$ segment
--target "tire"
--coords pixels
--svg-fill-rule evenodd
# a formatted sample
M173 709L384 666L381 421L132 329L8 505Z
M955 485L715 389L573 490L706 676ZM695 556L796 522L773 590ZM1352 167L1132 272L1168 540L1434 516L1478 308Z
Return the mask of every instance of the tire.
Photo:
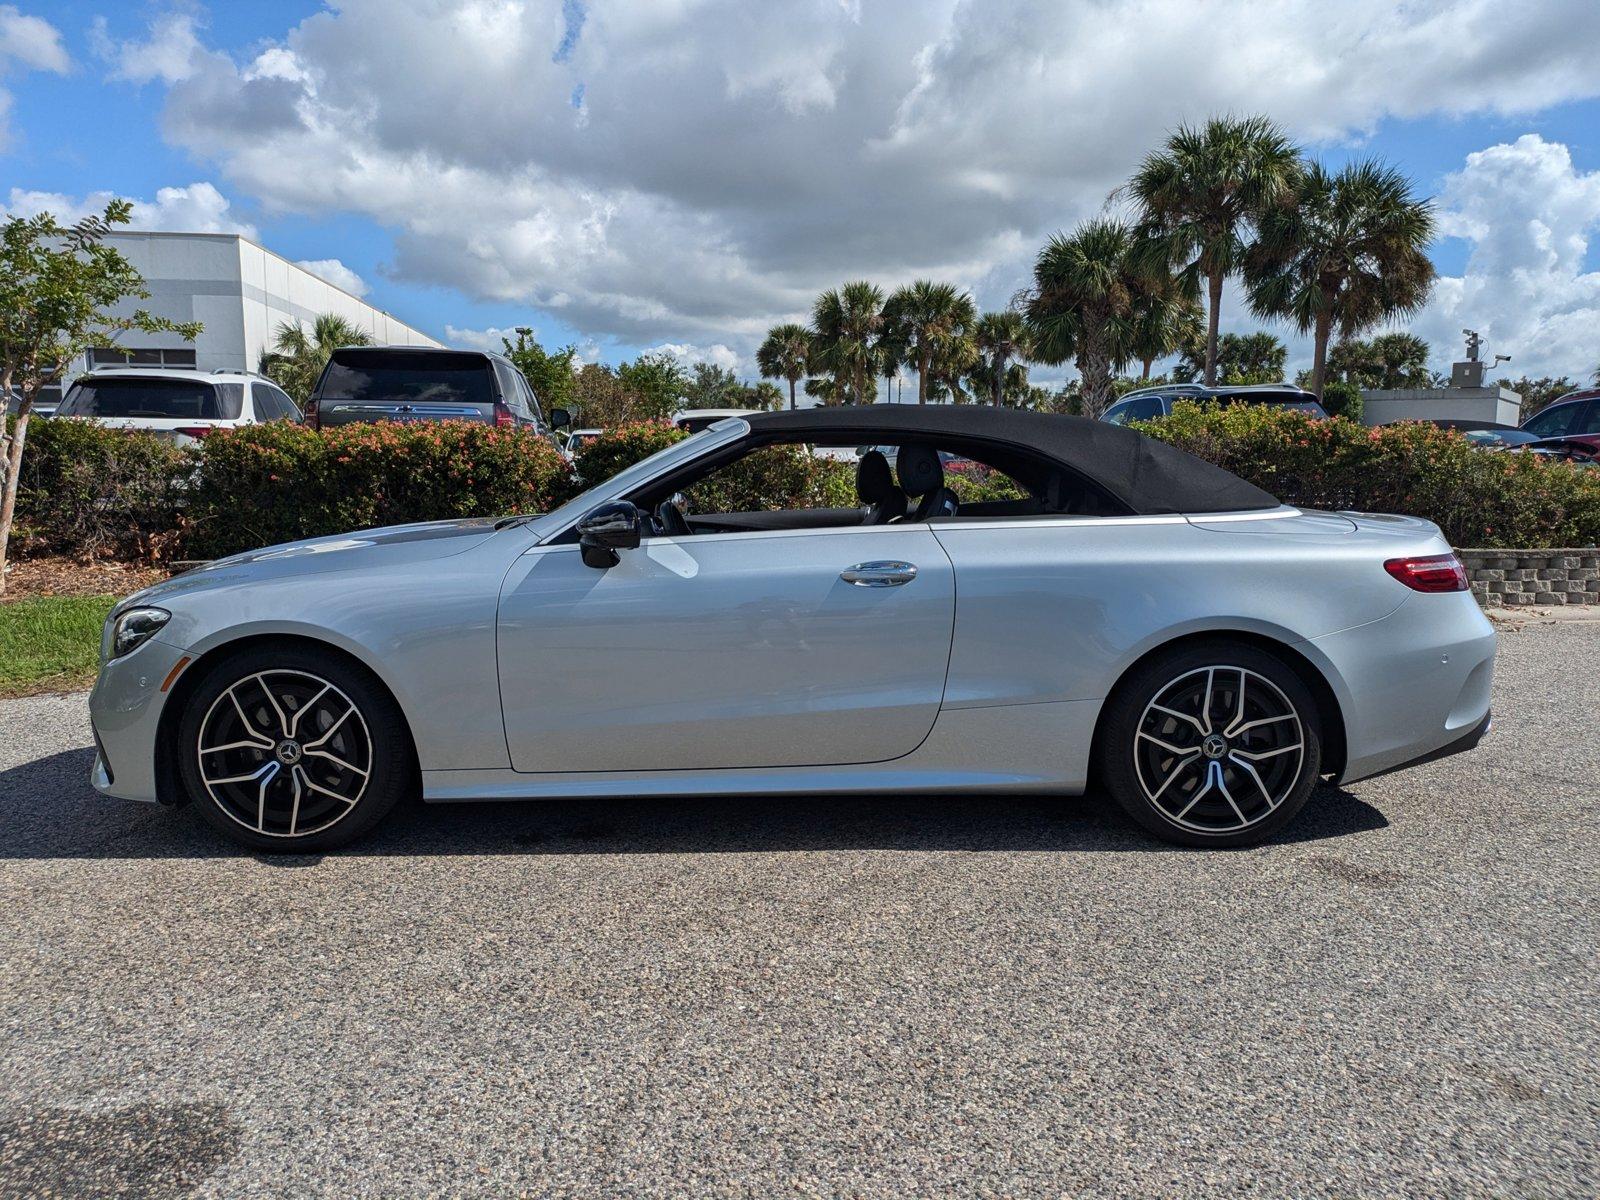
M1197 847L1234 847L1258 844L1282 830L1303 808L1318 778L1321 762L1321 720L1315 700L1296 672L1270 652L1239 641L1219 639L1192 645L1158 657L1136 668L1112 693L1094 751L1101 781L1125 812L1144 829L1167 842Z
M414 753L404 717L391 695L364 669L337 654L306 647L266 645L243 650L215 664L190 695L179 723L177 755L182 786L208 824L235 841L258 851L294 853L320 852L346 845L371 830L416 783Z

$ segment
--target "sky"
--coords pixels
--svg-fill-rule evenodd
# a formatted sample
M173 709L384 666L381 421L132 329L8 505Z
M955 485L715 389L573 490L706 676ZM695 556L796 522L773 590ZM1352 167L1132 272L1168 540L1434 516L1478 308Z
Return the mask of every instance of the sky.
M754 374L753 350L773 322L805 318L817 291L863 276L888 289L921 276L954 280L997 308L1028 282L1033 255L1051 234L1117 206L1111 194L1172 127L1220 113L1266 113L1327 164L1374 156L1401 168L1438 208L1437 285L1426 310L1407 324L1431 342L1437 369L1459 356L1463 327L1481 330L1489 354L1511 354L1510 374L1589 376L1600 359L1600 4L1592 0L1289 0L1225 3L1191 0L349 0L341 2L0 1L0 208L75 216L118 194L134 200L136 227L244 233L447 342L498 348L498 331L528 324L546 345L576 344L584 358L615 362L652 348ZM1270 328L1291 344L1291 371L1309 362L1307 340L1248 315L1233 284L1224 296L1223 329ZM1045 383L1071 371L1038 369Z

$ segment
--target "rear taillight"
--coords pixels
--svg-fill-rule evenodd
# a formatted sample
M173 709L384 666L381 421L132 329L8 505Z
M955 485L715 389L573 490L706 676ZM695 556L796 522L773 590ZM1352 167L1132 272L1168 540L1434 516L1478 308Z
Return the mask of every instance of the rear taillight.
M494 413L493 422L498 427L509 427L515 425L515 417L509 407L499 400L494 403Z
M1391 559L1384 563L1385 570L1397 580L1416 591L1427 593L1445 593L1469 590L1469 580L1463 563L1455 553L1423 557Z
M176 427L173 432L180 435L196 439L204 438L214 431L214 426L188 426L186 427Z
M303 411L304 417L313 429L320 430L320 407L318 399L313 397L306 402Z

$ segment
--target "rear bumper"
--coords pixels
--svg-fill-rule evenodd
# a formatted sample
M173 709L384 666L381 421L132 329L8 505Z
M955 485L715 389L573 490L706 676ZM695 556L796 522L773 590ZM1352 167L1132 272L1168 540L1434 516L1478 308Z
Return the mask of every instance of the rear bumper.
M1488 728L1496 639L1493 628L1469 593L1415 596L1380 621L1316 639L1309 644L1327 658L1344 717L1346 740L1345 767L1338 782L1348 783L1472 748Z
M1485 713L1480 722L1455 740L1417 757L1373 773L1363 777L1369 779L1439 760L1474 749L1488 733L1492 727L1492 713Z

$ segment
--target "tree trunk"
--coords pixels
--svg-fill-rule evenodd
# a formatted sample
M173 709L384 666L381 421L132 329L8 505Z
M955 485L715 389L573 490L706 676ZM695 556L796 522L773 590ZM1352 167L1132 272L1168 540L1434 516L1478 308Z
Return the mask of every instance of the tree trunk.
M20 482L20 468L35 391L23 390L14 427L5 450L5 473L3 486L0 490L0 595L4 594L6 586L6 570L9 539L13 523L17 494ZM0 422L5 418L0 411Z
M919 350L918 359L918 405L925 405L927 401L927 393L928 375L931 365L931 354L924 351Z
M1141 382L1148 382L1151 376L1153 365L1153 358L1146 358L1142 360L1142 369Z
M1221 273L1215 273L1208 277L1208 323L1204 383L1208 387L1216 386L1216 369L1218 350L1220 306L1223 287L1223 277Z
M1098 338L1087 338L1077 356L1077 363L1081 378L1083 393L1083 416L1092 419L1098 419L1108 407L1110 399L1110 365L1109 358Z
M1331 333L1331 314L1325 311L1317 313L1314 332L1314 357L1311 389L1320 403L1323 398L1325 383L1328 345Z
M793 377L788 379L790 394L790 410L794 412L797 408L796 395L796 387L797 379Z
M1006 366L1006 355L997 355L995 366L993 384L993 403L996 408L1002 406Z

